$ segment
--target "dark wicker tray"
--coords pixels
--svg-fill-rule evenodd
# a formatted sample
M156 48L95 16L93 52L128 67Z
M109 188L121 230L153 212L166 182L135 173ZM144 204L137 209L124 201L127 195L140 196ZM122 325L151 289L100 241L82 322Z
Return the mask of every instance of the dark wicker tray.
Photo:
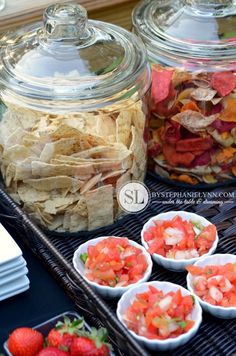
M17 229L26 242L35 253L46 265L50 271L74 301L76 305L90 323L99 326L103 325L108 328L112 344L117 355L144 356L151 354L136 342L119 322L115 316L116 303L103 300L93 292L84 280L72 269L72 259L74 251L78 246L89 238L105 235L111 235L126 236L140 243L140 232L143 224L152 216L160 212L171 210L187 210L195 212L206 217L216 224L218 229L220 240L217 253L229 253L236 254L236 187L231 187L213 191L214 195L218 192L231 193L231 198L219 197L225 204L208 203L194 204L184 201L178 205L174 203L164 204L163 198L154 198L147 210L139 214L130 216L125 218L115 225L87 234L80 233L68 236L50 233L46 235L30 221L26 214L11 200L2 187L0 191L0 211L10 225ZM189 355L200 356L232 356L236 351L236 325L235 320L221 320L204 313L203 323L196 337L188 344L173 351L171 355L185 356ZM186 273L169 272L154 264L151 280L165 280L176 283L186 287ZM172 191L182 194L190 191L178 187L174 188L159 182L148 176L146 183L151 191L165 194ZM166 352L159 354L170 355Z

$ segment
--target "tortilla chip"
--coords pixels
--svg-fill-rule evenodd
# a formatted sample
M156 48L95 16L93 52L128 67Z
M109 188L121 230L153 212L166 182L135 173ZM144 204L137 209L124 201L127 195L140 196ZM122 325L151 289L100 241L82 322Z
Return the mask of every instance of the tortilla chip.
M29 155L29 150L25 146L17 144L6 149L4 149L3 156L2 158L4 162L20 162L25 160Z
M69 228L71 233L79 231L84 231L88 229L88 221L87 217L84 217L78 214L74 213L75 214L71 214L70 219L70 226Z
M77 179L66 176L56 176L58 177L53 177L34 179L28 179L24 180L24 183L28 184L32 187L40 191L50 191L55 189L68 188L72 193L78 191L81 186L82 186L83 182Z
M83 197L82 196L76 205L75 205L73 209L73 213L77 213L82 216L85 217L89 216L88 215L88 211L86 201L87 200Z
M116 185L116 194L124 184L131 182L131 171L129 170L127 171L117 180Z
M44 177L63 176L75 176L79 178L79 177L84 175L95 174L96 172L92 164L77 165L73 165L75 166L63 164L65 165L58 165L46 163L38 161L33 161L32 164L32 176Z
M45 201L44 206L44 212L51 214L55 214L58 212L58 208L63 207L63 210L74 202L75 198L72 196L68 196L70 197L60 197Z
M32 171L31 164L33 159L35 159L35 157L29 157L24 160L24 161L16 163L15 174L14 180L17 181L27 179L32 177Z
M101 173L99 174L94 176L83 185L80 189L80 193L83 194L90 190L91 190L91 188L95 187L100 181L101 183L101 179L102 175Z
M110 159L114 159L118 158L122 159L124 155L126 158L131 152L121 143L116 143L114 144L109 144L105 146L99 146L91 148L82 152L78 152L78 153L72 155L72 157L76 158L93 159L103 158Z
M69 155L76 152L80 149L80 143L74 138L70 139L68 138L64 138L57 141L51 142L46 144L43 149L40 155L40 161L42 161L46 163L50 162L50 161L55 155L60 154L65 155Z
M61 227L62 227L64 219L64 215L58 215L53 218L53 219L50 223L48 227L49 230L54 231Z
M7 187L8 187L12 184L11 183L15 176L15 173L16 167L14 163L10 163L7 167L6 169L5 176L5 182Z
M132 166L133 170L132 174L135 170L134 168L136 164L137 166L140 171L144 171L146 167L146 149L147 145L134 126L131 127L132 139L131 144L129 149L133 154L133 161L134 159Z
M49 192L37 190L30 186L25 184L20 184L18 187L18 193L21 200L22 201L28 203L26 202L32 203L36 202L40 202L48 200L50 197L50 196Z
M97 119L97 123L95 129L96 135L101 136L107 139L107 137L116 135L116 122L109 116L106 115L102 116L98 116Z
M116 121L116 141L122 143L127 147L129 143L130 134L131 122L131 118L132 112L131 114L130 110L124 110L122 111L121 111Z
M113 224L114 220L113 211L113 189L112 185L105 185L107 186L100 187L95 190L87 192L85 196L88 212L88 229L89 231L97 228Z
M146 113L143 111L145 107L142 101L138 101L134 106L132 110L132 120L131 124L136 127L136 128L143 137L145 129L146 121L146 116L148 113L148 109Z
M22 141L22 138L27 132L20 127L19 127L15 129L11 134L6 136L5 139L4 148L6 149L16 145L20 145Z

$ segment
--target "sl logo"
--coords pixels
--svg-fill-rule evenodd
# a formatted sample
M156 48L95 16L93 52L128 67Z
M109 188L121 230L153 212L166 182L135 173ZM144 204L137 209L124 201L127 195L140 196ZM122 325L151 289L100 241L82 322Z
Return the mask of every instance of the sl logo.
M131 183L127 183L120 188L117 194L118 202L121 208L125 211L129 213L137 213L142 211L146 209L150 202L150 193L148 188L143 183L139 182L129 182Z

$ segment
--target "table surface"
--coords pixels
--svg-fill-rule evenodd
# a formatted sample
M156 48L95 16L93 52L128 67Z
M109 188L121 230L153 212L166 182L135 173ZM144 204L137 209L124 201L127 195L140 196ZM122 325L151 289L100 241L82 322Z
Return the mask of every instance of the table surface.
M74 310L75 308L73 303L62 289L32 252L22 242L10 228L0 219L1 221L12 235L15 240L21 248L29 270L28 276L30 280L30 290L16 296L0 302L0 353L3 352L3 343L8 337L9 333L17 327L24 326L34 326L43 322L65 311Z

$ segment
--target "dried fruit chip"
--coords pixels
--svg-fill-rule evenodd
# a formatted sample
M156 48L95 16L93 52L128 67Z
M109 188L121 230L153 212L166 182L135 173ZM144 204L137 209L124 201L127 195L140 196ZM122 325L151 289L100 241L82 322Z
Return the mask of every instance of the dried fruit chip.
M224 109L220 116L220 120L228 122L236 122L236 98L228 97L224 99Z
M198 132L202 130L207 128L210 125L216 120L217 116L214 115L206 117L200 113L195 111L189 110L187 110L174 116L172 119L173 120L179 123L190 131L193 132Z
M206 88L198 88L191 92L191 96L194 100L199 101L211 101L213 99L217 92L218 91Z
M170 92L171 85L173 73L174 73L174 70L170 69L157 69L153 68L152 75L152 81L153 79L152 88L152 97L155 103L156 104L161 102L167 98Z
M213 142L212 138L208 136L208 137L191 138L189 139L179 140L176 145L176 151L179 152L192 152L201 150L204 151L209 149L213 146Z
M213 73L211 81L211 87L217 91L219 95L223 97L228 95L235 89L236 83L236 77L233 72L227 71L229 72L219 72Z

